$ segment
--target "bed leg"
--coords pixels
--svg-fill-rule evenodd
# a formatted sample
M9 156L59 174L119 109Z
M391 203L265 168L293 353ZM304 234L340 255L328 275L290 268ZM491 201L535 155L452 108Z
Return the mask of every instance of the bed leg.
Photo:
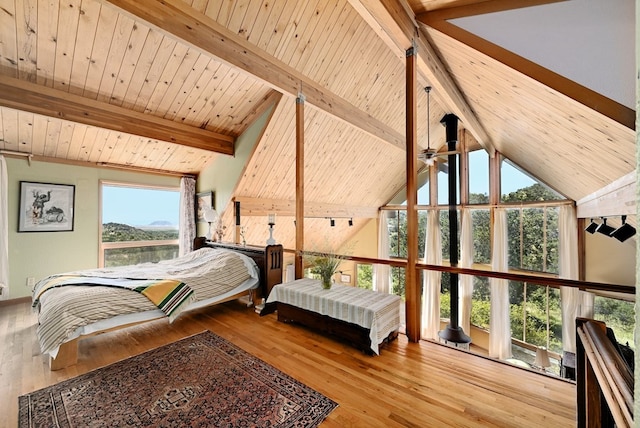
M245 295L239 297L238 300L246 305L246 307L252 307L254 304L253 298L254 298L253 294L253 290L249 290L249 294Z
M50 370L53 371L60 370L70 366L76 364L78 359L78 338L77 338L65 343L60 346L59 351L55 359L49 356L49 362Z

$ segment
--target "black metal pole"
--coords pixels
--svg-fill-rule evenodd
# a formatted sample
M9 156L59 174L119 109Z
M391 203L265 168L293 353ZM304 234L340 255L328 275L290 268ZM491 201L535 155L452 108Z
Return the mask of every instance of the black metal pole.
M457 158L455 153L448 154L448 180L449 224L449 254L451 266L457 267L458 263L458 227L457 204ZM459 295L459 279L457 273L450 273L450 321L445 330L439 332L439 336L443 339L449 342L466 344L471 342L470 337L466 335L459 325L459 311L458 307ZM458 117L453 114L447 114L441 119L441 123L446 127L446 138L448 151L452 152L456 150L458 127Z

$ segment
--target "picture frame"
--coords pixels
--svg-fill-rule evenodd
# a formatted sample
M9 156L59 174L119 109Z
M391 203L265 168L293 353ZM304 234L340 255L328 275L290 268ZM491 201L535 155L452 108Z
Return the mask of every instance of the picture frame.
M351 275L349 274L342 274L341 272L340 278L340 282L346 284L350 284L351 282Z
M209 207L215 209L214 203L215 199L214 198L215 196L213 191L208 191L204 192L196 193L195 206L195 214L196 222L201 223L207 223L204 219L204 212L205 208Z
M20 192L18 232L47 232L74 231L74 225L75 185L20 181Z

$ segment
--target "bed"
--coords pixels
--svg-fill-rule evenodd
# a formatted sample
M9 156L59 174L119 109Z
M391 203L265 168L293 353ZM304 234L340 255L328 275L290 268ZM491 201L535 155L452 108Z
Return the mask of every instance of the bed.
M172 322L184 312L240 298L245 296L249 305L267 295L274 285L282 281L282 246L254 247L212 242L202 238L195 238L193 252L173 260L133 266L86 270L53 275L39 281L34 288L33 304L38 313L37 333L42 353L48 355L51 370L61 369L77 363L78 340L89 335L166 317Z

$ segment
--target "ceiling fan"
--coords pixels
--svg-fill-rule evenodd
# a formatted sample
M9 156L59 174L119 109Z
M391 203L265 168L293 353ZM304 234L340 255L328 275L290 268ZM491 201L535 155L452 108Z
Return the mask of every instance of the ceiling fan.
M419 160L432 167L439 156L447 156L451 154L458 154L458 151L454 151L438 152L437 150L430 147L430 92L432 88L430 85L424 88L427 94L428 101L427 104L427 139L428 143L427 148L419 152L417 156Z

